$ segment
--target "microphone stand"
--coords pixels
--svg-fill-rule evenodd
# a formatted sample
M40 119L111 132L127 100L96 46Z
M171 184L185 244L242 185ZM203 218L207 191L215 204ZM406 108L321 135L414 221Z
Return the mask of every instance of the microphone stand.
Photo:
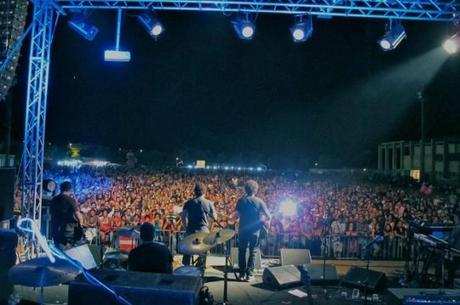
M230 259L230 255L229 251L230 247L230 239L223 244L224 248L225 265L224 270L224 284L223 297L223 301L220 303L217 304L225 305L229 305L228 298L228 267ZM220 229L223 230L225 229L218 221L211 216L211 217ZM216 239L220 238L220 234L218 231L216 234Z
M322 267L322 286L324 295L326 299L330 299L329 298L326 282L326 250L328 246L329 246L330 249L330 245L328 245L328 241L330 242L330 227L329 216L323 223L322 233L323 237L325 234L325 238L323 243L322 241L323 254L322 260L323 258Z
M370 246L367 246L366 249L366 256L367 260L366 269L366 277L364 283L364 305L368 305L368 298L367 300L368 292L368 288L369 274L370 256Z

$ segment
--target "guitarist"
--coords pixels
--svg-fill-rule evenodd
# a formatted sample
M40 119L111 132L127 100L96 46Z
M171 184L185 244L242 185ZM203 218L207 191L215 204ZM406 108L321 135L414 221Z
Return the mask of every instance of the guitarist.
M264 221L269 221L271 217L266 205L260 198L256 197L258 186L257 182L253 180L249 180L244 184L245 195L237 201L235 212L236 216L239 217L239 270L240 272L238 280L250 281L254 280L253 272L254 270L256 252L259 246L259 240L261 229L264 229ZM246 260L246 250L249 246L249 257L247 262Z

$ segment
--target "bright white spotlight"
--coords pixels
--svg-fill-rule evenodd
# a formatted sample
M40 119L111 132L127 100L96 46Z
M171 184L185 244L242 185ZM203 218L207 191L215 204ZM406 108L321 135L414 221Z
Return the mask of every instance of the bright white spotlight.
M386 26L386 32L384 35L378 42L381 48L385 51L387 51L394 50L407 36L404 28L399 20L390 20L390 21Z
M453 54L458 52L459 51L460 43L460 38L458 34L459 33L457 33L443 43L443 47L445 51L449 54Z
M251 19L251 15L247 14L243 16L239 16L232 21L233 26L236 33L239 38L245 40L251 40L253 37L255 33L255 29L256 29L255 25Z
M312 18L309 14L308 16L296 16L296 21L295 23L290 29L291 34L294 42L304 42L309 39L312 35L313 31L313 27Z
M287 199L283 201L282 201L279 206L279 211L283 216L287 217L291 217L296 215L297 213L297 202L296 202L291 199Z
M151 12L146 12L141 15L137 16L138 21L142 24L147 31L152 37L156 38L163 33L164 29L162 25L159 21L155 14Z

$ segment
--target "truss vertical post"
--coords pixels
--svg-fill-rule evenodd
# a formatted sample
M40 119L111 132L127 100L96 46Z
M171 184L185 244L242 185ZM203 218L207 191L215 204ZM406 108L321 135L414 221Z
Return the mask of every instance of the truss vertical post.
M23 150L23 156L21 172L22 183L21 188L22 193L21 212L22 216L27 216L35 220L38 226L41 226L42 189L43 177L43 165L45 142L46 109L51 45L55 22L57 17L50 0L34 0L31 43L29 58L26 109Z

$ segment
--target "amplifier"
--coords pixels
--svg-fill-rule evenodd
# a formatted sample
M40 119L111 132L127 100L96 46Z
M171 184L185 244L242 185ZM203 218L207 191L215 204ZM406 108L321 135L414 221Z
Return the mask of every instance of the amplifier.
M162 305L177 304L190 305L194 305L198 304L199 292L202 286L202 281L200 277L180 276L178 275L134 272L104 270L95 270L90 273L113 289L118 294L122 296L134 305L145 305L149 304ZM81 274L78 278L70 283L68 298L68 305L112 305L119 304L115 297L100 287L89 284Z

